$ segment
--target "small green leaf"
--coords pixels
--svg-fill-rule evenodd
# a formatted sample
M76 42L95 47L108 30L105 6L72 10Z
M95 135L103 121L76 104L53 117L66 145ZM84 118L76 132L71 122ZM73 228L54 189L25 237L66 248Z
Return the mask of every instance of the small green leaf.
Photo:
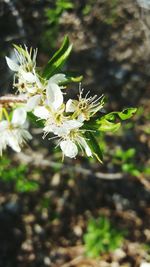
M62 67L65 63L67 59L70 54L72 49L72 45L69 42L68 36L65 36L64 40L61 47L60 48L53 56L48 62L47 65L44 70L43 75L44 78L48 79L53 75L59 72Z
M69 72L70 73L67 72L66 74L64 73L66 76L65 78L67 79L65 81L60 83L60 85L64 85L64 86L68 84L69 83L78 83L82 81L83 77L82 75L78 76L77 74Z
M103 159L103 157L102 152L98 143L96 139L93 134L93 133L90 132L86 132L85 134L87 138L87 141L89 145L93 155L95 156L100 163L102 163Z
M32 112L28 112L28 118L31 122L32 123L36 126L40 128L43 128L44 126L44 120L41 119L40 121Z
M121 124L119 123L115 123L107 121L109 120L103 119L99 122L99 127L97 128L101 131L105 132L109 131L114 132L118 130L120 128Z
M22 179L16 181L16 190L21 193L29 192L33 192L38 190L39 186L39 185L36 181L26 180L27 179L21 180Z
M120 127L121 126L120 122L117 122L118 118L120 120L125 120L131 118L136 111L138 109L134 108L127 108L120 112L112 112L107 114L96 120L97 125L99 130L105 132L109 131L113 132L117 131Z
M137 110L137 108L127 108L120 112L114 111L116 112L112 112L110 113L105 115L105 118L108 120L113 121L117 119L118 118L122 120L125 120L131 118L133 115Z

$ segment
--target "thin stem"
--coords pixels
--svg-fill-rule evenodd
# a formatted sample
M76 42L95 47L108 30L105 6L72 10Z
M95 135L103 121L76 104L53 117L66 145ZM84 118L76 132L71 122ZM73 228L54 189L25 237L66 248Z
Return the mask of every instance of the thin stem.
M2 104L20 103L24 103L28 100L22 96L7 95L0 97L0 104L4 105Z
M7 121L10 122L10 120L7 110L4 108L2 108L2 111Z

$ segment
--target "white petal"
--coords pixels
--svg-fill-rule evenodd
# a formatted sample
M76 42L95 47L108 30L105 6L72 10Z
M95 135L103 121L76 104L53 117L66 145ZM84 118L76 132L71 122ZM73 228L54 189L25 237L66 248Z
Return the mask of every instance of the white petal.
M6 149L7 145L8 141L7 143L7 138L5 133L1 135L0 140L0 156L2 156L2 151Z
M52 76L49 80L49 83L54 83L58 84L62 82L66 81L66 75L64 74L58 73L60 74L56 74Z
M78 149L75 143L74 143L70 140L65 140L67 141L62 141L60 144L61 150L62 150L64 155L71 158L75 158L78 152Z
M80 128L83 124L84 123L82 123L77 120L69 120L67 121L66 121L63 123L64 127L68 129L68 130Z
M21 149L17 141L17 137L16 139L17 136L15 137L13 133L9 133L8 138L8 144L14 151L19 152L21 151Z
M90 148L87 143L83 137L79 137L78 140L78 141L85 150L86 153L88 157L92 156L92 153Z
M54 134L59 136L60 137L68 134L69 132L69 131L66 127L62 126L64 125L58 126L54 124L52 124L50 125L45 127L45 132L47 128L47 132L53 132Z
M23 125L25 123L26 119L27 116L26 111L24 108L18 108L14 110L12 120L12 124L21 125Z
M39 104L41 97L40 95L36 95L34 96L29 98L26 105L26 109L27 111L31 111Z
M0 132L5 131L7 129L8 125L8 121L4 120L0 122Z
M27 81L28 82L32 83L36 82L36 76L30 72L26 72L22 70L20 73L22 75L23 79Z
M45 120L49 118L50 115L48 110L43 106L40 106L35 108L33 114L34 112L34 115L42 119L46 119Z
M12 60L8 57L5 57L6 59L7 64L9 68L13 71L17 72L19 69L19 65Z
M26 130L25 129L21 129L20 132L20 142L21 144L24 140L27 141L32 139L32 135Z
M86 117L82 114L81 113L78 117L78 121L80 122L84 122L85 118Z
M58 85L54 83L48 83L48 85L46 91L46 92L48 103L49 106L56 110L62 105L63 101L63 95Z
M75 107L74 102L72 99L69 99L66 104L66 112L74 112L75 111Z

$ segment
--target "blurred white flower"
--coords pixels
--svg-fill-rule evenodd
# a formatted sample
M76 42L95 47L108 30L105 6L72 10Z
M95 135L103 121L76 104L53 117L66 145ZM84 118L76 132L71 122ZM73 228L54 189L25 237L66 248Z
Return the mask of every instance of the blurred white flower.
M0 155L2 155L2 151L8 146L10 146L14 151L19 152L21 151L21 147L24 142L33 138L27 130L26 119L26 111L22 108L18 108L14 110L13 114L12 119L10 122L6 120L2 120L0 123L0 136L1 134L0 143Z

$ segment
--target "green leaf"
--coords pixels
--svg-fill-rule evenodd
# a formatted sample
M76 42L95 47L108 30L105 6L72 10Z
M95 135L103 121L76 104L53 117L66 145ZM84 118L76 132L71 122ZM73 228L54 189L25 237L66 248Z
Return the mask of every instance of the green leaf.
M98 143L93 133L89 132L86 132L85 134L87 138L88 145L89 145L93 155L95 156L100 163L102 163L103 159L103 157L102 152Z
M107 121L109 120L103 119L99 122L99 127L97 128L101 131L105 132L109 131L114 132L118 130L120 128L121 124L119 123L115 123Z
M32 123L37 127L42 128L44 127L44 120L39 120L32 112L28 112L27 116L28 114L28 118L31 122Z
M74 5L72 2L68 1L64 1L60 0L61 1L57 1L56 5L62 8L62 12L64 10L71 9L75 6Z
M98 130L105 132L109 131L113 132L117 131L120 127L121 126L120 122L117 122L118 118L120 120L125 120L131 118L136 111L138 109L134 108L127 108L120 112L115 111L107 114L96 120L96 122L98 126Z
M39 184L35 181L28 180L24 179L25 180L17 180L16 183L16 190L21 193L22 191L22 193L29 192L33 192L38 190L39 186Z
M116 112L112 112L108 114L107 114L103 117L105 117L105 119L112 121L114 121L118 118L122 120L125 120L131 118L137 110L137 108L127 108L120 112L114 111Z
M78 76L73 73L67 73L66 76L67 82L77 82L78 83L82 81L83 77L82 75Z
M62 67L65 63L67 59L70 54L72 49L72 45L69 43L69 39L68 36L65 36L64 40L61 47L60 48L53 56L48 62L47 65L44 70L43 75L44 78L48 79L53 75L59 72Z

